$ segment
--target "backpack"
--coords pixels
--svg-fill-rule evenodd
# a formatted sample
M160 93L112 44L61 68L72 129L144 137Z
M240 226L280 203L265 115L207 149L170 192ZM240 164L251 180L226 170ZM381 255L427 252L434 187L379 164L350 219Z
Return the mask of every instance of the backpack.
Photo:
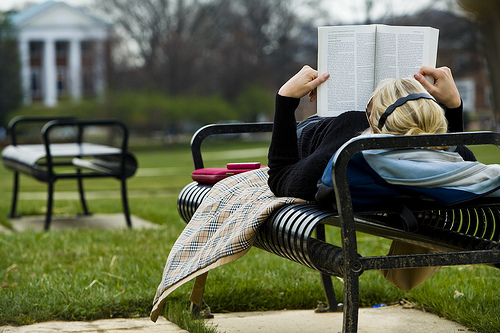
M372 150L359 152L349 161L347 169L347 176L352 198L353 207L358 210L372 207L389 202L395 197L402 196L409 196L428 199L447 206L461 203L485 196L500 197L500 164L486 165L476 161L464 161L458 153L441 150L420 149L388 150ZM334 204L335 200L332 176L332 166L335 154L330 160L318 184L318 190L316 194L316 200L321 203Z

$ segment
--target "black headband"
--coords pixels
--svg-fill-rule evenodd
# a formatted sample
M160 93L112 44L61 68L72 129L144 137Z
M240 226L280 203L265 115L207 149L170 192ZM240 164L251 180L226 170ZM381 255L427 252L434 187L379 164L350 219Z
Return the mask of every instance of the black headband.
M379 130L381 130L385 124L386 121L388 116L398 107L403 105L404 104L408 101L416 100L422 98L434 100L437 104L437 102L430 94L426 93L413 93L409 95L404 97L399 98L398 100L387 108L380 118L378 122L378 126Z

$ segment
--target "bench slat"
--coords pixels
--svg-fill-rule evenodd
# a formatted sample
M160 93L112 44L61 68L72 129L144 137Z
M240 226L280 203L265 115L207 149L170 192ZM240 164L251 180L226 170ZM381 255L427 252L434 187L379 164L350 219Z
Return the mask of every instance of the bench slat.
M50 149L50 153L52 157L73 157L112 155L119 155L122 151L117 148L97 144L87 143L59 143L49 145ZM45 146L41 144L34 144L30 145L8 145L2 152L2 158L7 159L30 166L32 166L47 156Z

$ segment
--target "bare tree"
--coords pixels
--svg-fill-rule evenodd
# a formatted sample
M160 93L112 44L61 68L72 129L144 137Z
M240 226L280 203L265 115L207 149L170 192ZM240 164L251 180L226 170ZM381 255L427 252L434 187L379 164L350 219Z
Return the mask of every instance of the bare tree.
M277 81L281 81L289 63L293 62L296 50L300 42L296 37L301 24L294 9L294 1L280 0L218 0L213 3L219 8L216 12L224 17L220 20L205 21L209 28L204 30L214 33L217 39L212 39L210 44L205 47L213 56L205 58L213 67L214 82L218 83L219 88L226 92L227 97L233 97L242 86L257 82L262 86L273 84ZM207 36L206 40L211 38Z
M498 61L500 58L500 0L458 0L459 5L465 10L470 13L479 29L480 33L480 43L483 51L486 57L493 91L492 96L496 123L500 124L500 93L500 62Z
M98 11L107 16L117 29L126 35L136 45L138 53L146 68L154 68L157 57L161 50L161 41L166 36L174 36L181 35L188 24L189 17L194 15L186 15L197 8L198 0L143 0L139 1L131 0L97 0L94 4L93 8Z
M301 42L298 38L303 21L296 7L310 5L312 14L317 7L311 5L312 0L122 0L97 0L93 8L105 15L114 23L115 29L133 41L137 48L142 71L149 79L149 86L163 89L173 94L184 93L218 93L229 98L235 97L244 86L257 82L263 86L274 85L288 75L290 65L297 57L296 53Z

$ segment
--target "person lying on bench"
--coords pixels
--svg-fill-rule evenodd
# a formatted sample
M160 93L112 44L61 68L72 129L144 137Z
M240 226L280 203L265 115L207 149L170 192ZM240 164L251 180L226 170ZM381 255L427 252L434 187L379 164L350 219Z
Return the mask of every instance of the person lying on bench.
M367 105L366 112L352 111L345 112L337 117L310 117L297 125L294 113L301 98L309 94L310 102L316 99L316 87L329 78L329 74L318 75L317 71L305 65L301 70L281 87L276 96L276 106L272 139L268 154L269 176L268 183L275 196L290 196L332 204L335 200L332 191L326 196L321 181L323 174L331 176L331 169L325 169L337 150L350 139L359 135L383 134L396 135L432 134L463 131L462 102L450 69L445 67L437 68L423 67L411 78L384 81L376 89ZM424 282L437 271L440 267L425 267L421 268L386 270L381 272L387 280L400 289L409 290ZM429 249L394 241L388 254L430 253ZM473 153L465 147L457 147L456 151L466 161L476 161ZM424 75L431 75L435 80L434 85L427 81ZM356 198L353 194L353 205Z
M362 133L369 130L370 126L365 112L353 111L347 111L336 117L323 117L313 116L301 122L297 125L294 112L299 104L300 98L309 94L311 102L316 99L316 87L328 79L329 74L318 75L317 71L308 66L304 66L301 70L281 87L277 93L272 138L268 154L269 176L268 184L275 195L296 197L308 200L315 200L315 195L317 191L317 183L331 157L345 142ZM423 66L419 72L415 74L415 79L440 103L445 107L444 113L448 122L448 132L463 132L462 102L452 76L451 70L445 67L436 69ZM476 161L471 151L464 147L458 147L457 151L465 160ZM434 85L428 82L424 75L431 75L435 80ZM429 103L429 101L420 100L416 103ZM383 133L387 133L387 127L383 127Z

